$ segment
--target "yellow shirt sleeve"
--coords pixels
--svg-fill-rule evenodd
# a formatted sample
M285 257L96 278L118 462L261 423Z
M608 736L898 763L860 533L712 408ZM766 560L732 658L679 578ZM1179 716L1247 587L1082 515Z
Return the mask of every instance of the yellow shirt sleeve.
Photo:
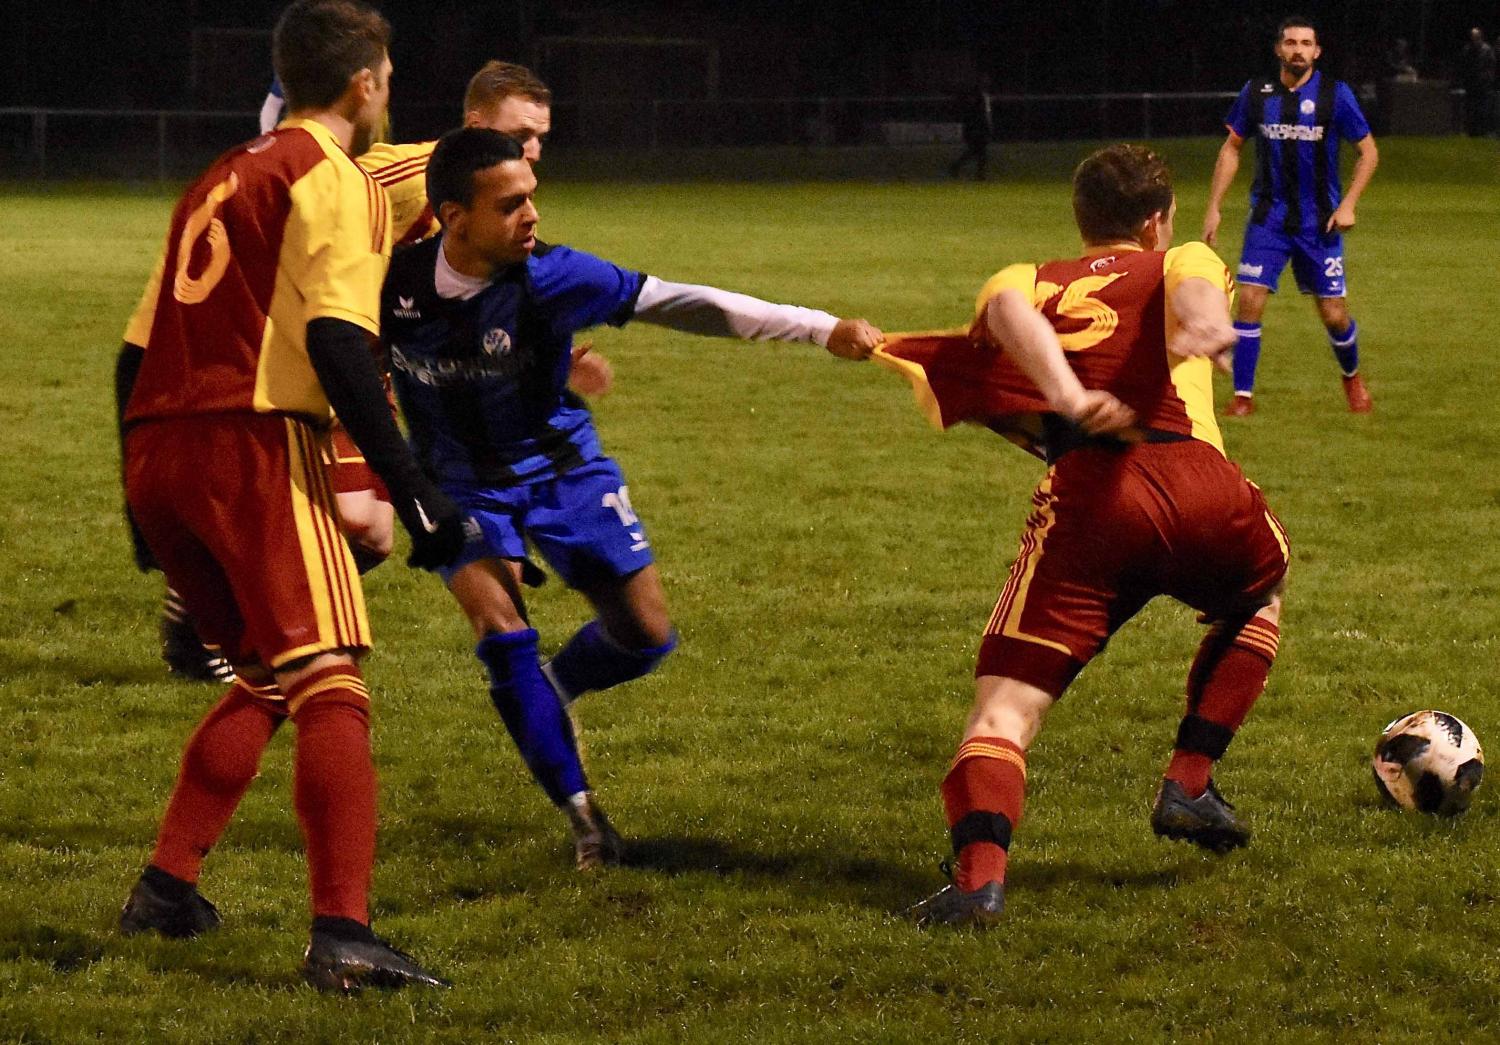
M1019 263L1006 267L989 278L982 287L976 299L975 306L976 317L982 313L988 301L994 296L1007 289L1016 289L1035 305L1039 305L1043 302L1037 300L1037 266L1033 264Z
M385 189L390 203L393 241L400 242L424 238L438 231L437 221L429 214L426 186L426 167L436 143L428 142L402 144L378 143L355 161Z
M1228 295L1234 291L1233 279L1228 269L1211 248L1201 241L1194 241L1167 250L1164 259L1165 290L1169 297L1184 280L1191 278L1202 278L1219 287Z
M164 243L142 296L124 330L123 341L144 349L148 347L158 303L164 270L167 247Z
M342 155L330 155L291 187L291 207L283 242L282 264L304 303L303 323L318 318L344 319L377 334L380 292L392 248L387 194L367 174Z

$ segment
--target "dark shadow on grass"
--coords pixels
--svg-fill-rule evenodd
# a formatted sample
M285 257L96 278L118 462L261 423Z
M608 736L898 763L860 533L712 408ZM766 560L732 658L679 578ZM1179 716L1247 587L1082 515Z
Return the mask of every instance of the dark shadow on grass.
M1153 868L1114 866L1101 866L1080 861L1066 860L1041 863L1019 862L1007 872L1007 885L1030 890L1043 890L1060 885L1084 884L1134 890L1167 889L1213 874L1221 858L1184 850L1173 866Z
M174 680L160 662L123 664L85 655L66 654L59 656L38 657L0 650L0 671L7 677L37 673L52 677L63 685L90 686L104 684L116 686L159 684L163 689L206 684ZM223 686L205 687L206 695L221 691Z
M45 962L60 973L72 973L98 962L105 955L102 941L94 935L70 929L62 929L46 924L13 924L0 935L0 961L31 960Z
M721 839L684 836L658 836L628 839L625 866L673 876L691 874L737 875L780 882L795 881L811 887L812 892L826 901L854 903L889 910L905 907L934 888L933 875L877 859L824 851L750 850Z

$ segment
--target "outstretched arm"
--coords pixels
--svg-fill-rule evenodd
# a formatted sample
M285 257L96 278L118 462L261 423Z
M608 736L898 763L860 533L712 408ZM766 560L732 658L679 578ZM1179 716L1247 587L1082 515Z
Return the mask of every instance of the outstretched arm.
M1085 389L1068 363L1053 327L1017 289L1005 289L990 299L985 308L984 321L989 337L1011 357L1019 368L1040 390L1054 411L1095 435L1117 432L1133 423L1136 418L1132 410L1106 391Z
M883 339L882 333L863 319L842 319L820 310L768 302L751 296L702 285L673 283L647 275L635 305L633 318L687 333L752 340L775 340L817 343L841 358L864 359Z
M1220 148L1214 167L1204 220L1203 239L1210 247L1215 245L1221 218L1220 206L1237 173L1244 139L1231 130Z

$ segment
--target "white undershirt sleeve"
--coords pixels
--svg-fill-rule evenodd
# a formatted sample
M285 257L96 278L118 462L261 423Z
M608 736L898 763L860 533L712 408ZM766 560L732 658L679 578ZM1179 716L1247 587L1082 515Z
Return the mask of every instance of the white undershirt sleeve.
M707 286L667 282L648 275L645 279L633 313L635 319L693 334L754 340L810 342L825 347L838 319L829 313L804 307L771 303L754 297Z
M285 100L273 93L268 93L261 109L259 119L261 133L268 133L276 127L280 120Z

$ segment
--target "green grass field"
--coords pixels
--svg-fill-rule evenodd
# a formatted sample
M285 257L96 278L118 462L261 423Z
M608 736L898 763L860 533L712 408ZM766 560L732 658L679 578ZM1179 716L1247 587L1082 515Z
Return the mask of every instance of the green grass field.
M1268 309L1258 415L1225 425L1228 446L1286 521L1295 547L1281 660L1217 778L1258 832L1249 849L1223 859L1152 838L1148 807L1175 729L1198 628L1182 606L1154 604L1080 677L1032 751L1028 813L1014 846L1007 921L987 935L916 932L892 915L937 887L946 841L936 789L962 726L975 641L1008 567L1039 465L985 432L927 430L899 378L802 348L694 340L642 326L598 335L619 379L597 416L653 537L684 643L657 675L581 704L593 781L633 848L632 866L587 880L572 872L561 822L530 782L489 704L467 630L438 582L393 561L369 577L382 816L375 924L457 983L452 991L332 1000L305 989L295 975L307 924L304 867L290 803L290 742L281 737L203 878L227 925L195 943L119 938L116 912L150 845L185 736L216 690L166 679L154 636L160 579L134 573L121 520L110 380L120 331L156 253L172 199L168 189L0 186L4 466L0 474L0 1006L0 1040L453 1041L1482 1040L1500 1022L1500 787L1492 783L1455 823L1399 815L1379 807L1366 762L1380 728L1399 713L1438 705L1500 746L1500 581L1495 242L1500 204L1492 142L1392 140L1349 245L1350 288L1377 413L1350 417L1313 308L1286 291ZM1074 251L1065 177L1085 146L1010 149L1000 182L619 182L543 177L543 234L651 272L861 314L894 331L963 322L980 281L1004 263ZM1166 142L1179 174L1179 239L1197 231L1214 144ZM532 616L552 649L585 619L583 602L553 582L535 596ZM1220 250L1237 251L1245 176Z

